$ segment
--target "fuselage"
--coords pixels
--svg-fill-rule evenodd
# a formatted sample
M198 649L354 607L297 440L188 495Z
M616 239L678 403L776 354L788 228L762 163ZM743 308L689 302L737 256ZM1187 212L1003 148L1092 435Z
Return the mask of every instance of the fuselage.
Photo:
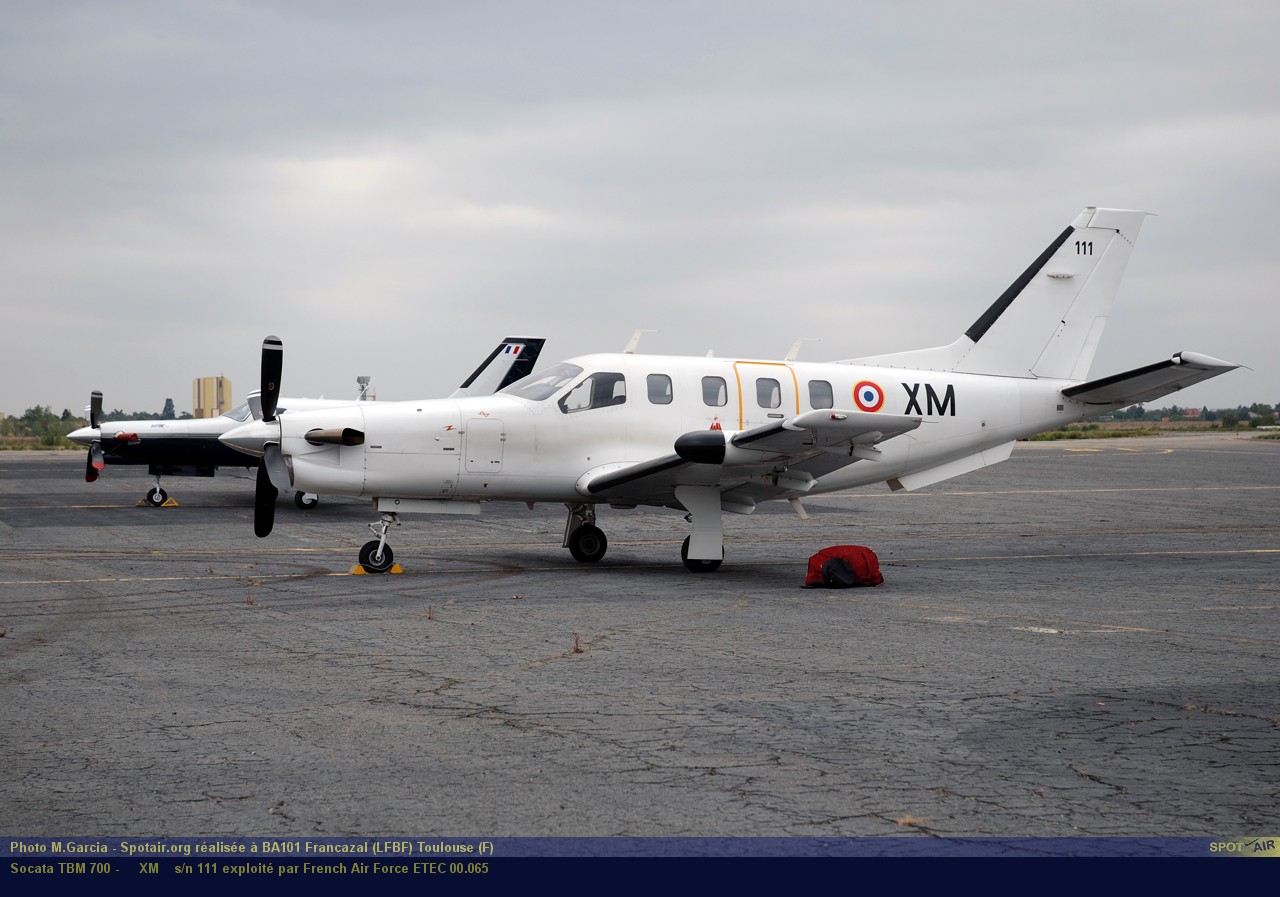
M1059 390L1069 382L857 365L622 354L577 357L535 374L496 394L476 398L355 404L321 411L295 411L270 424L252 423L227 436L249 452L277 436L296 489L327 494L465 501L501 500L579 502L592 499L585 487L596 476L671 454L675 439L692 431L722 430L729 434L787 420L809 410L827 409L919 417L919 428L881 442L875 459L855 460L819 477L804 493L813 494L892 480L912 472L935 468L1099 411L1064 399ZM310 444L307 432L340 427L363 432L363 445ZM669 503L659 496L636 503ZM759 498L789 497L776 490Z

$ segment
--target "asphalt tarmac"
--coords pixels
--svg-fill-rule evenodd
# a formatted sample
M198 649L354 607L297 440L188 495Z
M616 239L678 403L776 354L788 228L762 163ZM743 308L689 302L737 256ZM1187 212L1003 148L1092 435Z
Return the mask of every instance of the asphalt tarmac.
M307 513L282 498L271 538L253 537L251 478L166 479L178 508L136 507L150 481L143 470L111 467L96 484L83 483L81 453L0 453L0 832L26 836L351 836L400 833L463 836L1275 836L1280 816L1280 442L1223 435L1180 436L1019 444L1009 462L909 495L873 488L808 500L809 521L782 505L728 518L726 562L717 574L689 574L677 556L687 525L674 511L600 511L611 549L599 565L576 564L560 546L563 508L489 505L480 518L406 516L391 538L403 575L349 575L375 514L367 503L327 498ZM871 545L883 562L884 586L841 591L801 590L808 554L843 542Z

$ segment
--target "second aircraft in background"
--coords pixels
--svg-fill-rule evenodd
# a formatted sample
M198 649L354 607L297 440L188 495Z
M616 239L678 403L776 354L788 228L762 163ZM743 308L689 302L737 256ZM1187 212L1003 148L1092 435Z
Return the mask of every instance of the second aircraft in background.
M246 402L217 417L204 419L162 419L101 421L103 394L94 390L89 408L89 425L67 434L68 439L88 447L85 481L93 483L108 464L145 465L156 480L143 499L157 508L170 499L160 482L163 476L213 477L218 467L256 468L260 460L223 444L218 437L262 414L256 389ZM508 337L498 344L450 398L490 394L531 373L544 343L545 339ZM360 395L352 400L289 398L278 399L277 414L335 408L366 401L368 379L360 378ZM318 502L318 493L297 490L294 497L299 508L313 508Z

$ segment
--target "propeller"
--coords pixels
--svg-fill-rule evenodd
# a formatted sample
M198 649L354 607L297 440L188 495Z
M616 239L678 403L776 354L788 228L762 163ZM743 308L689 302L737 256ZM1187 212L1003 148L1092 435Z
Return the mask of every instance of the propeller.
M99 433L99 438L92 441L89 447L86 462L86 482L94 482L105 467L105 460ZM103 392L94 389L91 393L91 398L89 410L89 424L92 429L100 430L103 399Z
M259 538L267 537L273 529L275 504L279 493L277 486L283 474L284 489L288 483L288 472L278 441L264 445L264 453L257 475L255 496L254 531ZM262 345L260 398L262 421L268 424L277 420L276 412L279 398L279 387L283 365L283 348L281 340L273 335L268 335Z
M255 495L254 530L257 537L264 538L270 534L273 528L275 504L279 493L271 481L264 458L257 475Z
M283 364L283 349L281 340L272 334L263 341L261 369L261 395L262 420L269 423L276 419L276 412L279 396L279 385Z

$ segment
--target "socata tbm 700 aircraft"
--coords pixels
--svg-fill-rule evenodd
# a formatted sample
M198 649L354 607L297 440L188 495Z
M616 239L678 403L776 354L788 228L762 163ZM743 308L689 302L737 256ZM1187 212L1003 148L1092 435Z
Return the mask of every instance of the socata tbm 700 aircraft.
M693 572L715 571L723 559L722 512L749 513L763 500L789 499L801 515L803 497L884 481L894 490L913 490L1007 459L1016 439L1161 396L1237 367L1215 358L1184 352L1153 364L1090 382L1087 374L1145 212L1087 207L957 340L947 346L831 363L613 354L583 356L532 374L494 395L461 399L352 405L326 411L273 413L283 357L280 340L269 336L263 345L263 418L222 435L223 442L266 460L259 470L256 533L269 534L276 488L370 497L381 517L358 559L369 572L386 572L393 564L386 534L402 512L473 514L487 501L563 502L569 510L563 543L578 561L599 561L608 540L596 524L596 507L660 506L686 511L692 528L680 554Z

